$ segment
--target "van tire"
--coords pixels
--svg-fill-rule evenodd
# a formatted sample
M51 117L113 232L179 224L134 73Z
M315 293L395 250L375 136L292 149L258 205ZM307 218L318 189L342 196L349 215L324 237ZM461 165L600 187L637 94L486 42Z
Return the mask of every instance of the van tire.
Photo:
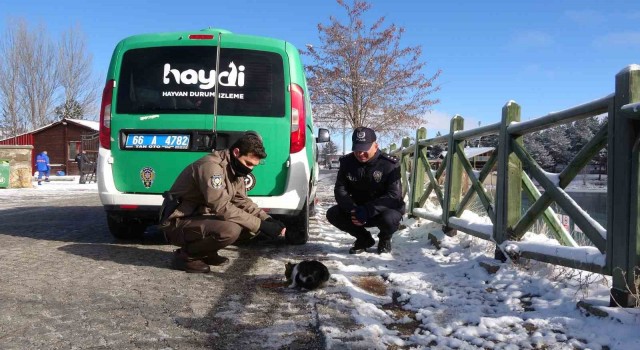
M116 214L107 214L107 222L110 233L117 239L129 240L140 239L143 235L147 226L147 225L141 222L132 220L128 220Z
M308 198L304 204L301 212L297 216L293 216L289 218L287 228L285 235L286 243L294 245L300 245L304 244L308 241L309 235L309 213Z

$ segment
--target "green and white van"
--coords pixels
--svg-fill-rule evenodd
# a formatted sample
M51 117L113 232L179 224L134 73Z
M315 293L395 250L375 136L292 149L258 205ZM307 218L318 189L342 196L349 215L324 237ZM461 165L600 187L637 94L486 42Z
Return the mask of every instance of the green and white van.
M268 155L247 179L248 194L262 209L288 223L287 241L293 244L304 244L308 238L309 215L314 208L318 171L316 143L329 141L328 129L319 129L315 138L308 88L298 50L286 41L263 37L235 34L221 29L206 29L201 31L152 34L132 36L118 43L112 56L103 93L100 117L100 145L98 161L98 184L100 199L105 209L110 233L119 238L133 238L141 236L149 225L157 222L163 192L170 188L178 174L189 164L214 149L226 149L240 135L249 130L257 132L262 138Z

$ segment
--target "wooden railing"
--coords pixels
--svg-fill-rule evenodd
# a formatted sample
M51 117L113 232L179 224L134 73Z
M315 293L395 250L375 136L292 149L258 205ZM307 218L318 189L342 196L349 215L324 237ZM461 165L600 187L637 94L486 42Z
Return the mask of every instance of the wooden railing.
M451 120L450 134L428 139L425 127L417 130L413 145L408 137L404 138L400 149L392 144L390 153L401 159L403 192L409 197L409 215L441 223L445 233L457 230L496 243L496 258L503 260L509 258L522 257L612 276L611 305L636 306L638 302L637 280L640 276L640 161L640 65L630 65L615 76L615 92L609 96L532 120L520 122L520 105L511 100L502 108L502 122L464 131L464 119L457 115ZM588 143L582 148L561 173L553 176L543 170L523 145L523 135L603 114L607 114L608 120ZM607 203L606 228L602 226L577 204L564 190L603 147L608 149ZM500 140L498 146L479 172L475 172L463 149L465 141L496 134ZM522 238L538 218L544 221L559 244L537 243ZM559 220L550 206L554 201L575 223L582 231L588 242L580 246ZM471 223L461 216L476 195L490 223L483 224ZM427 150L436 144L446 144L448 152L436 172L431 170ZM497 167L495 199L488 193L483 184L486 178ZM425 203L430 199L439 204L443 211L426 210ZM522 197L523 193L533 202L526 212L522 213ZM463 174L467 175L471 186L463 186Z

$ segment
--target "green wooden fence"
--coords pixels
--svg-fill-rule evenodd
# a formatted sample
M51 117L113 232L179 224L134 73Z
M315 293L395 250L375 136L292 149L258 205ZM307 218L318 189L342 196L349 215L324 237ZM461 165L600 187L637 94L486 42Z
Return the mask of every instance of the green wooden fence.
M640 163L640 65L630 65L615 76L615 93L599 99L528 121L520 121L521 107L511 100L502 108L502 122L464 131L464 119L457 115L451 120L450 134L428 139L425 127L417 130L413 145L409 137L403 138L400 149L392 144L390 153L401 159L403 192L409 197L409 215L441 223L445 232L461 231L496 243L496 257L504 261L508 257L517 256L612 276L611 304L628 307L637 305L638 291L634 282L640 277ZM523 146L523 135L582 119L608 114L608 121L578 153L557 177L552 177L542 169ZM602 226L577 205L564 190L597 153L604 148L608 148L607 205L606 228ZM499 141L498 147L479 172L475 172L464 152L465 141L489 135L498 135ZM523 240L524 235L538 219L544 220L559 244L555 246ZM579 246L561 223L550 206L554 201L579 227L590 242L586 245ZM466 221L461 215L476 196L492 224L479 224ZM427 153L429 147L439 144L447 144L446 156L436 171L431 170ZM498 172L494 199L488 194L483 183L496 167ZM522 214L522 193L527 195L533 204ZM427 210L424 205L430 199L438 203L442 211ZM463 188L463 173L468 176L470 183L469 190ZM532 180L545 190L542 194Z

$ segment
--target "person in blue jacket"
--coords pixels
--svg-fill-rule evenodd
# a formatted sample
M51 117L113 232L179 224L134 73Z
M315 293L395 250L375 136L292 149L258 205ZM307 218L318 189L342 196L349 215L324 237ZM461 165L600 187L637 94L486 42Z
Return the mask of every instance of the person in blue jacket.
M49 182L50 168L50 161L46 150L36 156L36 168L38 172L38 185L42 185L42 180L43 174L45 178L44 182Z

